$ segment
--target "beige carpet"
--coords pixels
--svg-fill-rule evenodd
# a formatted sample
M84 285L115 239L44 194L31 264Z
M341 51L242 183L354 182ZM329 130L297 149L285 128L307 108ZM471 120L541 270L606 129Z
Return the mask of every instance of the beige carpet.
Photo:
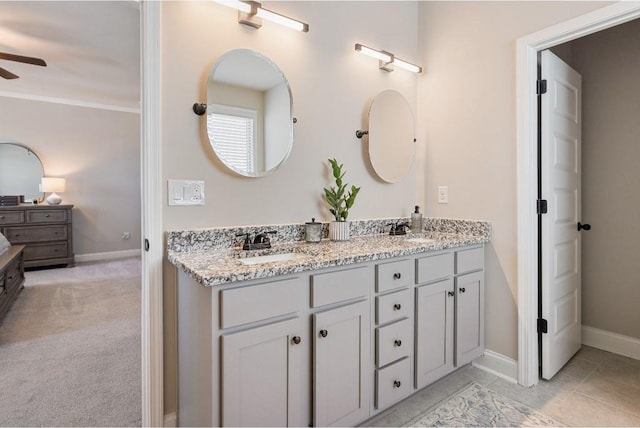
M72 268L52 269L27 272L25 286L7 315L0 324L0 426L141 426L141 333L140 310L141 267L139 258L109 262L80 265Z

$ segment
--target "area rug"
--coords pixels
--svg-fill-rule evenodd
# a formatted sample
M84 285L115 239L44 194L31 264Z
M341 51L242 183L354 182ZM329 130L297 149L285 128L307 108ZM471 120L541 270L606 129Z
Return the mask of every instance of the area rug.
M405 426L424 427L442 426L453 427L507 427L560 426L564 425L549 417L525 405L510 399L475 383L471 383L468 387L451 396L407 423Z

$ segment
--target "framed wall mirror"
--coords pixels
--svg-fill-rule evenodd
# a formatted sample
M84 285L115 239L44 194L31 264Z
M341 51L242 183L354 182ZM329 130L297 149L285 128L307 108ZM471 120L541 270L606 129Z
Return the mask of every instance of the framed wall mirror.
M210 143L217 157L230 169L241 175L249 177L260 177L273 172L286 161L292 149L293 139L292 96L288 81L276 64L262 54L251 50L239 49L227 52L219 58L212 68L207 83L207 132Z
M0 143L0 195L7 196L12 196L23 195L25 201L40 200L43 198L43 193L39 191L39 186L44 175L44 171L42 163L37 155L27 147L16 143Z
M372 102L369 113L368 147L369 157L373 168L378 176L386 182L394 183L406 177L410 171L413 163L415 147L414 136L414 120L412 111L406 99L398 92L394 90L385 90L377 95Z

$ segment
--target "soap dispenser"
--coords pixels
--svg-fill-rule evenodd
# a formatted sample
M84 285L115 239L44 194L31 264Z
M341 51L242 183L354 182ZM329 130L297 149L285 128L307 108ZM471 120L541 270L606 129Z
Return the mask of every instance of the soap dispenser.
M423 220L422 219L422 215L419 211L419 205L418 207L416 204L414 213L411 214L411 229L412 233L421 233L422 231Z

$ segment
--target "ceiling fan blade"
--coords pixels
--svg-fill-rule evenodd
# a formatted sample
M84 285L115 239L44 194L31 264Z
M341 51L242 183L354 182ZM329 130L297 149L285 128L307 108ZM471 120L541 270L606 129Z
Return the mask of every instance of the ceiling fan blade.
M4 78L5 79L15 79L19 77L19 76L16 75L1 67L0 68L0 76Z
M45 66L47 65L43 59L32 57L23 56L0 52L0 59L8 60L13 61L25 63L34 65Z

